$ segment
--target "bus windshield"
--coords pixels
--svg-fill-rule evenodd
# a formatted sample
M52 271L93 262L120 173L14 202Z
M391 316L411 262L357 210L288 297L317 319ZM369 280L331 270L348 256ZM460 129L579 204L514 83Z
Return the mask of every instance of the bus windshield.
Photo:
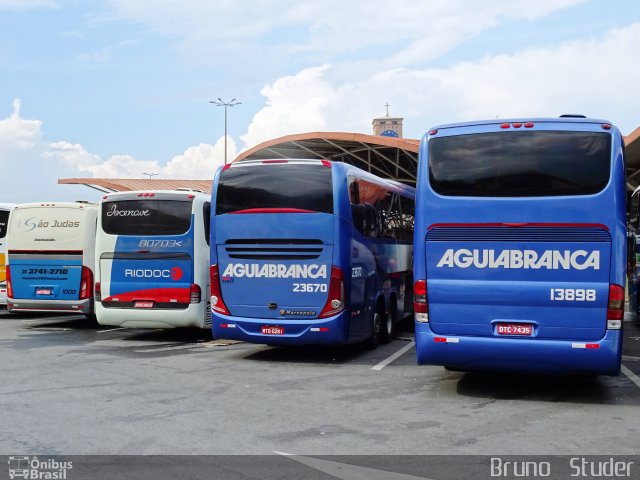
M8 220L10 212L6 210L0 210L0 239L4 238L6 236L8 224Z
M253 165L230 168L221 173L218 187L216 215L242 211L249 211L253 209L290 209L326 213L333 213L333 195L331 169L321 164L305 164L284 163L280 164Z
M431 139L429 143L429 168L430 184L436 193L447 196L498 197L520 197L582 195L594 194L603 190L609 181L611 152L611 134L602 132L556 131L527 131L523 132L498 132L448 136Z
M186 233L190 229L191 223L192 200L163 200L138 199L134 200L119 200L102 203L102 228L105 233L113 235L178 235Z

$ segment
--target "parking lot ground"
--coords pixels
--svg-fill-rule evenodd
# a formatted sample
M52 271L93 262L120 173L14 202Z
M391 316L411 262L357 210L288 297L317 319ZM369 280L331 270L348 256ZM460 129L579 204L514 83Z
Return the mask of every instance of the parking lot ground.
M275 451L306 455L389 454L421 455L426 454L636 454L640 429L640 387L633 379L640 376L640 329L636 321L625 321L624 365L629 374L616 377L579 378L451 373L439 367L416 366L411 331L402 331L397 339L372 351L357 346L336 348L281 348L213 340L194 330L136 330L99 327L81 316L16 315L0 311L0 411L2 415L1 454L271 454Z

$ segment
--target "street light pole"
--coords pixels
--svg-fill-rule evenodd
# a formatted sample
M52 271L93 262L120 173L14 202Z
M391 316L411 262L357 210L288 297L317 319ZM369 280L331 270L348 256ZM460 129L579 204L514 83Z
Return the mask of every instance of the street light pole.
M150 180L153 176L155 176L160 175L157 173L152 173L142 172L143 175L148 175Z
M234 98L229 101L223 101L219 96L216 100L210 101L208 102L217 105L215 106L220 106L224 107L224 164L227 165L227 108L235 106L240 104L243 102L239 102Z

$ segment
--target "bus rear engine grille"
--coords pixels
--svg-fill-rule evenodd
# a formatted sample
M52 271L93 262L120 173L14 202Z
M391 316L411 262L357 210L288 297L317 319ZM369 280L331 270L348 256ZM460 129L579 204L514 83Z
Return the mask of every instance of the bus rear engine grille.
M225 250L229 257L233 259L254 260L311 260L319 258L325 248L321 240L310 239L234 239L225 241Z
M611 241L610 233L601 227L581 226L526 226L520 227L498 226L460 226L433 227L429 230L426 237L426 241L463 242L473 241L478 242L602 242L607 243Z

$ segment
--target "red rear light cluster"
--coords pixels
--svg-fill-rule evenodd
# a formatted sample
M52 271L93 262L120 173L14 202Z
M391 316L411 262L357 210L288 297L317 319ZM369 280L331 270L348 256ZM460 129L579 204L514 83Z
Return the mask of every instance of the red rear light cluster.
M7 297L9 298L13 298L13 292L12 288L11 279L10 267L8 264L6 267L6 279Z
M428 313L427 287L426 280L417 280L414 284L413 291L414 303L414 307L415 321L423 323L428 323L429 320Z
M195 284L191 284L190 287L190 303L192 304L196 304L201 302L201 289L199 285Z
M343 271L338 267L332 265L328 296L327 300L318 318L326 318L337 314L345 309L345 300L344 277Z
M84 266L82 268L81 279L79 300L91 298L93 295L93 273L88 267Z
M625 294L624 289L621 285L611 284L609 286L609 294L607 310L607 329L618 330L622 328L622 322L624 315L624 306Z
M222 298L219 275L218 269L218 265L210 265L210 278L211 300L211 308L215 311L222 314L226 315L230 314Z

